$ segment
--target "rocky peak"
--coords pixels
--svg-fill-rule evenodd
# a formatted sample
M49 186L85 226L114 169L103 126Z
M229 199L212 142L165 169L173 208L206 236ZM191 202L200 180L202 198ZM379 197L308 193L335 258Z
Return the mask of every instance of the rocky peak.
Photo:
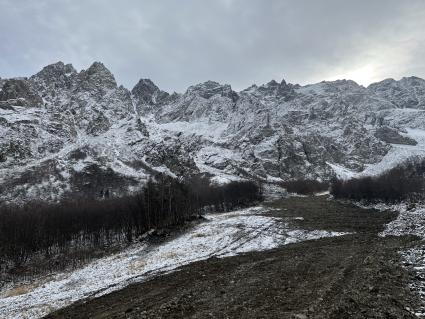
M86 89L94 88L101 89L99 88L108 89L117 89L117 84L113 75L104 65L103 63L99 62L95 62L86 70L82 70L78 75L80 82Z
M208 81L189 87L185 94L186 95L196 95L206 99L209 99L214 96L217 95L230 98L234 103L239 98L238 94L232 90L231 86L227 84L223 85L217 82L213 81Z
M409 77L403 77L399 82L404 85L408 86L417 87L424 87L425 85L425 80L421 78L413 76Z
M160 103L170 96L168 93L159 89L150 79L140 79L131 92L136 99L139 104L150 105L154 105Z
M241 93L249 94L254 92L258 90L258 86L255 84L252 85L245 89L240 92Z
M59 78L65 75L69 75L77 73L76 72L76 71L72 65L73 64L65 64L61 61L58 62L53 64L51 64L45 67L39 72L31 78L42 78L48 80L54 78Z
M360 92L364 92L367 90L362 86L351 80L343 80L327 81L323 81L318 83L306 85L301 87L298 87L297 92L312 94L317 95L337 95L341 94L343 95L348 94L348 95L352 94L356 94Z
M36 83L37 88L41 90L43 86L51 87L52 89L59 88L70 88L71 84L71 77L76 75L77 73L73 66L70 64L65 64L60 61L59 62L49 65L45 67L39 72L31 77L30 80Z
M425 80L417 77L405 77L398 81L391 79L387 79L380 82L374 83L369 86L368 90L381 98L389 100L392 104L398 108L412 108L425 109Z
M295 92L293 84L289 84L283 79L280 84L276 80L271 80L271 81L258 87L254 85L244 91L247 92L256 92L255 96L256 95L262 95L266 97L273 97L282 98L285 100L290 100L295 96Z
M365 88L361 86L356 82L352 80L341 79L343 80L327 81L322 81L329 92L329 93L340 92L353 92L358 90L362 90Z
M370 84L367 88L368 90L375 91L379 90L384 87L388 87L392 85L397 82L397 81L392 78L388 78L383 80L382 81Z

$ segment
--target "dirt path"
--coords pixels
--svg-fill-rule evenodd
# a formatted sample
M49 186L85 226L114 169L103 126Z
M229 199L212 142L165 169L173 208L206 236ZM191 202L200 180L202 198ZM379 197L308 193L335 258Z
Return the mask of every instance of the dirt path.
M212 258L182 267L179 271L143 282L95 299L82 301L48 316L47 318L300 318L414 318L413 311L418 305L418 299L407 288L409 274L400 264L400 258L397 251L413 244L418 240L413 237L391 237L381 238L376 235L383 230L384 225L395 217L394 213L365 210L349 205L343 205L322 197L305 198L295 197L284 201L275 202L271 206L279 209L267 213L289 220L300 228L352 232L350 235L313 240L284 246L273 250L246 254L221 259Z

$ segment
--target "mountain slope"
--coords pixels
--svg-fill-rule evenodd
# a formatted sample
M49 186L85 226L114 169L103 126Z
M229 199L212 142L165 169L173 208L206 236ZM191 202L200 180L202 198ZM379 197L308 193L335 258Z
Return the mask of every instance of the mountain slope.
M352 81L343 80L303 86L273 81L260 86L255 85L237 93L229 86L210 81L189 87L185 93L168 93L161 90L149 79L141 79L131 91L117 84L113 74L101 63L95 62L88 69L77 72L70 64L58 63L47 66L30 78L0 79L0 199L5 202L23 202L33 199L56 200L77 194L83 196L98 196L104 188L117 195L137 190L148 178L160 172L180 176L204 173L217 182L241 178L250 178L274 180L297 178L329 178L335 173L334 168L343 168L353 172L359 172L381 161L396 144L415 145L416 141L405 136L408 128L425 129L425 80L413 77L396 80L385 80L365 88Z

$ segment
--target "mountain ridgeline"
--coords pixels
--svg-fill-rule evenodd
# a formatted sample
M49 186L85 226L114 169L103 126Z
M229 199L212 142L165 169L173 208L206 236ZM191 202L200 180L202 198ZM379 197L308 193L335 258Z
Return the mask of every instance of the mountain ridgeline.
M230 85L209 81L189 87L184 93L171 93L161 90L150 79L141 79L131 91L117 83L112 73L101 63L95 62L88 69L77 72L72 65L59 62L48 66L29 78L0 79L0 203L24 203L32 200L59 201L75 196L97 197L105 193L122 196L137 192L148 179L163 173L175 177L204 176L219 184L238 179L281 181L308 179L330 180L334 174L333 164L359 173L369 165L380 162L394 145L415 145L416 141L405 134L407 129L425 129L425 80L414 77L404 78L399 81L388 79L365 88L348 79L303 86L273 81L260 86L254 85L237 93Z

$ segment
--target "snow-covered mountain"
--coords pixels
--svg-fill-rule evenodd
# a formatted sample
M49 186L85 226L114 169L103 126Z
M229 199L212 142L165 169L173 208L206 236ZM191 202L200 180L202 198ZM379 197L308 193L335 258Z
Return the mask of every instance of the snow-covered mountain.
M328 178L337 172L360 172L378 163L395 150L423 147L407 134L414 128L416 133L425 130L425 80L416 77L404 78L399 81L388 79L365 88L352 81L342 80L303 86L273 81L260 86L254 85L240 92L235 92L230 85L210 81L189 87L185 93L168 93L161 90L150 79L141 79L131 91L117 84L113 75L102 63L95 62L88 69L77 72L72 65L60 62L48 66L29 78L0 79L0 197L2 201L24 202L31 199L56 200L74 194L97 196L104 189L120 194L137 190L149 177L159 172L180 176L202 173L209 175L215 182L244 178L275 180L297 178Z

